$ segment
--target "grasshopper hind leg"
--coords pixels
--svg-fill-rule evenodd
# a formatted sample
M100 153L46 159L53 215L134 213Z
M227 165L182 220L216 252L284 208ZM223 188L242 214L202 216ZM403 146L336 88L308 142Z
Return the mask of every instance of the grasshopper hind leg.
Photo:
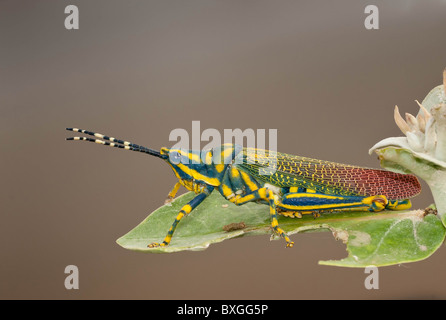
M277 207L282 211L286 211L299 212L303 214L313 214L313 216L318 217L321 212L326 212L342 210L352 210L378 212L384 210L389 203L386 197L381 195L367 197L361 196L348 196L328 195L320 193L294 192L283 195L279 202L277 200Z
M411 208L412 207L411 200L409 199L405 199L403 200L393 200L395 201L389 200L389 201L386 207L386 209L395 210L407 210Z

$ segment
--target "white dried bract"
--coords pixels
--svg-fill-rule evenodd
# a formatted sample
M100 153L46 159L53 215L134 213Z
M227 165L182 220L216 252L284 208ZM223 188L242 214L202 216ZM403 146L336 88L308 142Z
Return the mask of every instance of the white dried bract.
M404 120L399 111L398 106L395 106L394 113L394 118L397 125L403 133L407 136L407 141L411 149L416 152L423 152L431 155L435 155L437 143L437 119L442 117L444 118L446 114L444 114L445 108L443 108L443 115L439 112L435 112L436 117L433 117L431 113L424 108L422 104L416 101L421 109L417 117L407 113L405 115L406 120ZM443 161L446 159L438 159Z
M439 103L430 107L430 112L423 104L416 100L415 100L420 109L416 117L408 113L405 114L405 120L401 115L398 106L395 106L394 113L394 118L397 125L406 137L410 149L418 153L424 153L446 163L446 103ZM444 73L443 96L446 89L446 70ZM438 100L441 102L442 98Z
M372 147L369 152L376 152L381 160L381 165L385 168L392 171L403 173L411 173L416 175L425 181L428 185L431 191L440 217L446 228L446 68L443 74L443 84L438 86L431 90L422 103L415 100L419 107L419 111L416 117L406 112L404 119L401 115L397 106L395 106L394 113L394 118L397 125L405 136L403 137L393 137L387 138L379 142Z

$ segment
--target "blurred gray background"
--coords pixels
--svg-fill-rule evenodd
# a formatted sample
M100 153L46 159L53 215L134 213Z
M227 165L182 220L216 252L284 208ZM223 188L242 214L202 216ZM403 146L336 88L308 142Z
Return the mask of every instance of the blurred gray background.
M365 270L319 266L317 261L346 257L345 246L328 232L294 235L295 247L287 250L283 241L270 242L268 236L240 238L213 245L204 251L157 255L127 251L114 242L162 204L176 180L169 167L158 159L92 144L67 142L64 127L79 127L126 139L155 149L171 145L168 134L175 128L191 129L192 120L201 120L201 128L278 129L278 150L287 153L369 167L380 167L376 155L368 155L368 149L382 138L401 135L393 120L393 108L396 103L402 112L418 113L415 98L421 101L431 88L441 83L441 74L446 64L445 19L446 1L317 1L212 1L208 0L126 1L4 1L0 2L0 174L0 200L2 221L0 225L0 299L335 299L446 298L445 251L444 246L423 262L380 268L379 290L365 290ZM68 291L64 288L65 265L77 265L80 272L80 289ZM76 3L80 12L80 30L64 29L65 6ZM370 3L379 7L380 30L366 30L364 9ZM413 200L415 208L423 208L433 202L430 193L423 182L424 193Z

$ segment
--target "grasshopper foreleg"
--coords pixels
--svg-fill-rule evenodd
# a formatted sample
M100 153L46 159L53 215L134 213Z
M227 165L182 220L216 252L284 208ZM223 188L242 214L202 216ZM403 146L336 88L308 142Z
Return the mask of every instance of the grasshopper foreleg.
M165 200L165 204L168 204L172 202L176 195L178 191L181 186L181 183L179 182L177 182L173 188L169 193L167 199Z
M190 201L184 206L181 209L174 221L162 243L152 243L148 245L149 248L153 248L161 246L166 246L170 244L172 237L174 232L182 218L187 215L195 208L205 200L211 193L214 188L215 187L209 186L204 188L202 193L199 194Z

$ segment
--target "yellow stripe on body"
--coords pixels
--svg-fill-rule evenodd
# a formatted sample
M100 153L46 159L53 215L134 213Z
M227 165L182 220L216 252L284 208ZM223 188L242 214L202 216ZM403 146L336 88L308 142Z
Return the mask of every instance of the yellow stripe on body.
M205 164L207 165L211 165L212 163L212 152L210 151L208 151L205 156Z
M200 180L205 182L206 184L214 186L219 186L221 183L219 179L218 178L214 178L208 177L195 170L188 167L180 163L176 165L180 170L181 170L190 176L197 180Z
M283 208L293 210L299 210L297 211L304 210L328 210L337 208L341 208L347 206L365 205L361 202L355 202L353 203L349 203L331 204L321 205L305 206L287 205L282 203L278 204L281 208ZM368 206L364 206L365 209Z
M281 203L277 203L280 207L292 210L315 210L332 209L334 208L354 206L368 204L368 203L364 201L358 202L347 203L327 204L315 205L305 206L289 205ZM318 194L314 194L297 193L293 194L287 195L287 199L292 198L317 198L322 199L341 200L345 198L341 197Z
M222 187L223 194L226 198L229 197L232 193L233 195L233 193L232 189L225 184L223 182Z
M231 173L232 177L237 178L240 176L239 170L235 169L237 168L231 167Z
M345 198L343 197L327 195L312 193L308 194L306 193L292 193L294 194L289 194L285 197L288 199L289 198L300 198L304 197L313 198L334 199L338 199L341 200Z
M253 194L249 194L237 200L237 203L243 203L248 202L254 199L255 199L255 195Z
M267 190L264 188L262 188L258 190L259 197L262 199L269 199L268 195L267 194Z
M247 184L251 191L255 191L255 190L259 189L257 185L252 181L249 175L242 171L241 172L241 176L244 182Z
M232 156L234 148L232 144L223 144L224 148L223 153L224 163L230 163L225 159L229 158L232 158Z
M200 155L192 153L184 151L185 150L177 149L173 149L175 150L170 150L170 152L177 152L183 156L187 157L191 162L196 163L200 163L201 161Z
M217 164L216 163L215 168L219 174L220 173L224 170L225 165L223 164Z

